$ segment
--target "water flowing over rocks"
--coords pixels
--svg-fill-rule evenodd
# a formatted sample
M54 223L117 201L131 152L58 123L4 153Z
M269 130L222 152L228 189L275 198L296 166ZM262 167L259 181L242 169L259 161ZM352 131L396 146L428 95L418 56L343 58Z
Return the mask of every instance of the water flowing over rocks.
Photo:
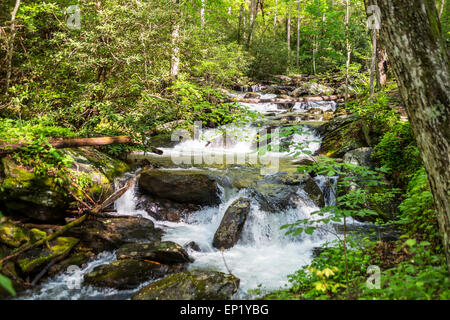
M227 300L231 299L233 294L237 292L240 280L234 276L215 271L208 271L192 270L174 274L154 282L143 288L136 294L132 298L132 300Z
M227 209L217 230L214 235L213 246L220 249L222 248L227 249L233 246L238 240L243 227L250 209L250 203L249 199L243 198L239 198L232 203Z

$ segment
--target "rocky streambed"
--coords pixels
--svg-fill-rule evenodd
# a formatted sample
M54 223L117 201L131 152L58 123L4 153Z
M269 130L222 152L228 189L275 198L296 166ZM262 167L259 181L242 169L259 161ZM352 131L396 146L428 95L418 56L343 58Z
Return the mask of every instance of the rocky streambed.
M296 103L287 106L268 103L245 105L264 115L250 126L233 128L233 139L226 139L223 129L205 129L194 138L162 145L163 155L137 153L129 155L127 160L132 169L122 162L106 158L96 151L89 149L78 151L73 170L86 172L96 177L98 183L86 192L98 198L105 198L126 181L136 180L135 186L122 195L109 210L110 217L89 219L42 248L30 250L14 262L10 261L2 266L2 273L12 278L20 299L231 299L258 297L252 290L259 288L259 294L282 287L288 283L287 276L311 260L314 248L334 237L326 231L314 235L286 236L280 226L306 218L314 219L311 213L335 200L324 178L297 171L297 163L308 163L304 154L293 158L288 151L268 152L263 161L254 161L255 139L263 128L280 128L291 125L304 124L306 129L289 137L272 138L276 144L303 144L313 153L343 158L347 161L368 165L370 152L358 117L337 114L336 101L311 103ZM41 238L44 232L53 232L64 219L57 208L71 208L63 194L43 182L37 186L28 182L34 178L4 157L2 179L9 179L11 187L3 200L6 212L14 212L29 219L16 220L10 216L0 228L0 259L25 242ZM255 93L261 97L275 97L272 93Z

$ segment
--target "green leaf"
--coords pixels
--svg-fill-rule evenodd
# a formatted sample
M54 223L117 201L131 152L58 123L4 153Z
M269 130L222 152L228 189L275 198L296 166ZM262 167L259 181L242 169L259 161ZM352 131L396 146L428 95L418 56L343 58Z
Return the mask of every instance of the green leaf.
M5 289L14 296L16 296L16 293L13 287L10 279L6 277L1 274L0 275L0 287L2 287Z

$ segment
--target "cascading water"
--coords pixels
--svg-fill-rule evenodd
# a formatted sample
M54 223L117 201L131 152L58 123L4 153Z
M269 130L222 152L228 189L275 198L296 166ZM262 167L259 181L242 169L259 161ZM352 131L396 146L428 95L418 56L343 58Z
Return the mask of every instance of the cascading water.
M116 214L137 216L149 219L166 232L162 239L173 241L181 245L194 241L199 246L200 252L187 248L189 254L196 260L188 265L188 269L204 269L231 272L240 279L240 286L235 298L249 298L249 290L260 287L262 292L277 289L287 284L287 276L311 261L313 248L333 239L332 233L318 232L312 235L303 235L298 237L286 236L284 230L280 230L280 226L306 218L314 218L311 213L319 209L300 187L297 191L299 196L294 207L274 213L262 211L257 201L253 199L250 190L245 188L238 190L225 183L221 187L221 205L214 207L205 207L191 214L184 220L179 222L157 221L142 210L136 209L138 202L135 188L128 190L115 203ZM119 299L128 298L145 284L134 290L122 291L111 289L99 289L83 285L80 290L67 290L67 283L80 282L83 276L97 266L108 263L115 259L115 253L104 253L75 274L65 273L46 281L39 290L35 290L25 294L22 298L41 299ZM205 153L250 154L254 151L254 139L262 128L248 126L244 128L235 127L231 129L238 131L235 139L225 140L222 135L223 130L211 129L203 130L199 137L178 143L175 147L163 149L165 158L186 153L192 155ZM251 208L238 242L230 249L222 251L212 247L213 237L228 206L241 195L251 199ZM289 138L293 143L307 143L308 151L315 152L320 146L319 138L311 128L300 134L296 134ZM319 176L314 178L323 192L326 204L334 204L334 194L328 186L334 184L336 179L332 179L327 182L324 177ZM244 104L250 109L265 113L275 111L280 112L275 104ZM216 174L221 171L226 178L227 170L203 164L195 169L209 171ZM335 110L335 103L314 104L324 110ZM300 113L314 106L296 105L293 110ZM276 155L282 157L288 157L289 151ZM172 166L175 171L187 167ZM272 98L276 95L265 95L261 98ZM128 174L128 178L134 178L132 174ZM151 155L156 158L161 156Z

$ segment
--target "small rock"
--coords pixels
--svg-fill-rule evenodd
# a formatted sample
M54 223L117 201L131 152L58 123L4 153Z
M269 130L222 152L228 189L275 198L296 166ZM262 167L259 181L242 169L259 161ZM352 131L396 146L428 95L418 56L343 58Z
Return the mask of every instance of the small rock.
M244 95L244 99L259 99L260 97L260 95L254 92L249 92Z

